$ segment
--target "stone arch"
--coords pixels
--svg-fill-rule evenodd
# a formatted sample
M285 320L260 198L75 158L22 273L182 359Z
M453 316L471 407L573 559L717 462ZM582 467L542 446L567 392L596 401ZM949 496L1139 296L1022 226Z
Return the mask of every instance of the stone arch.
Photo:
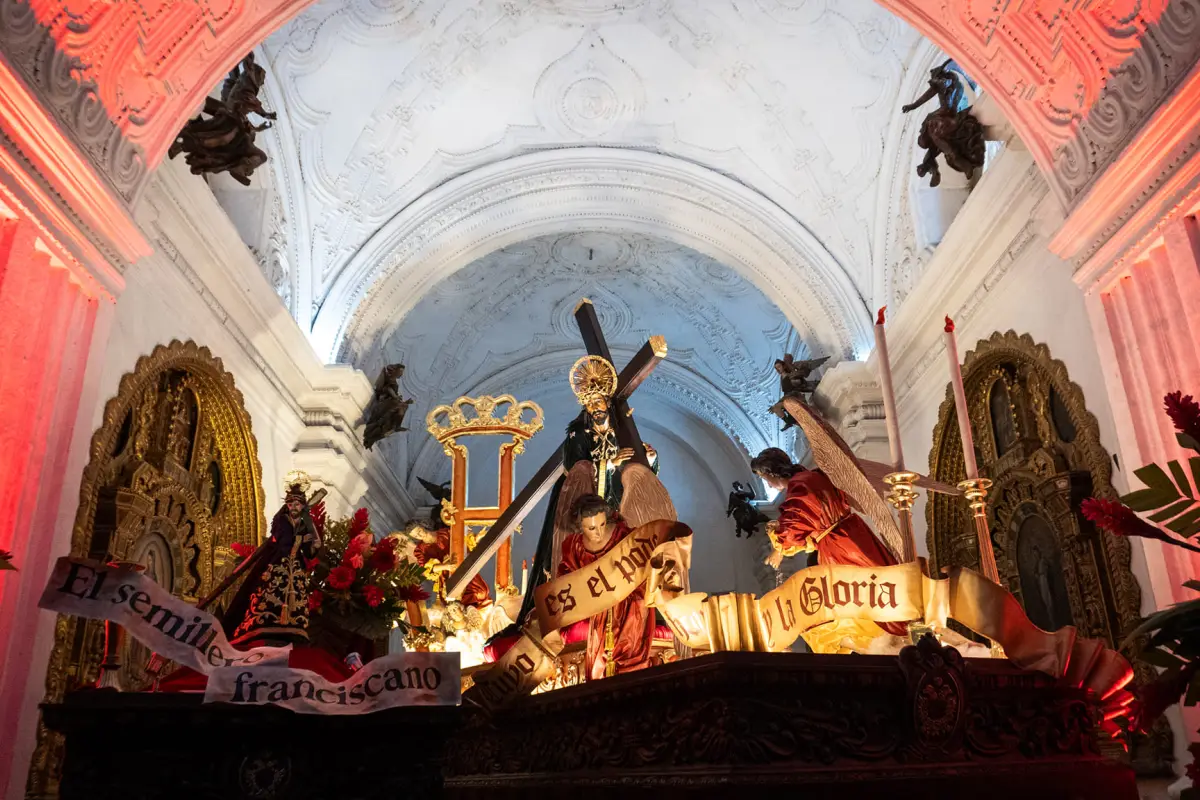
M329 358L363 363L435 283L489 252L535 237L585 228L648 234L690 247L731 267L757 286L817 350L845 359L864 355L872 344L868 312L847 274L806 228L768 199L733 180L691 162L647 152L612 148L573 148L522 155L472 171L429 192L386 224L356 255L335 281L313 325L313 340L319 352Z
M139 359L133 370L122 377L116 394L105 405L101 424L92 437L71 542L70 555L100 560L133 560L150 552L161 574L152 575L169 590L193 603L218 584L233 561L229 546L236 541L257 546L266 536L265 501L257 444L241 393L221 362L204 346L176 340ZM70 688L95 680L104 625L59 615L46 678L46 702L58 702ZM56 796L62 741L39 724L37 748L30 767L28 789L36 796ZM214 516L210 482L212 464L219 464L221 501ZM126 663L123 674L135 683L143 677L144 663ZM123 654L145 656L145 652L127 640ZM194 397L196 417L178 412Z
M1131 59L1138 73L1159 72L1175 41L1149 48L1155 53L1138 54L1138 40L1165 15L1167 27L1187 29L1191 10L1172 11L1166 3L1145 5L1131 15L1115 0L1088 4L1017 4L999 9L931 0L877 0L884 7L914 27L967 69L998 105L1067 204L1083 191L1120 145L1107 132L1113 118L1135 116L1139 123L1150 112L1139 99L1145 92L1125 86L1108 100L1101 96L1115 69ZM32 46L49 38L67 56L44 81L50 97L63 97L62 79L75 80L88 102L69 104L88 109L81 119L98 138L110 131L91 118L106 116L125 139L142 150L128 161L143 175L160 163L175 135L213 87L246 54L314 0L264 0L173 4L161 14L147 16L137 4L99 1L66 3L56 0L31 0L4 4L0 13L11 16L11 36L24 52L34 53L31 63L18 65L31 76L48 71L36 63L41 47ZM1101 160L1087 158L1089 147L1105 151ZM1086 118L1093 108L1098 109L1099 123L1091 126Z

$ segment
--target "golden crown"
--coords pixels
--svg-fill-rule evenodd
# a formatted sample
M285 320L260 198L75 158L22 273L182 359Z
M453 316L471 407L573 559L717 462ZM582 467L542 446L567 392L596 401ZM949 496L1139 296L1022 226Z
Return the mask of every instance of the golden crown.
M599 356L587 355L575 362L570 371L569 378L572 390L581 405L586 405L594 399L610 399L616 391L618 378L615 368L609 361Z
M513 436L516 441L530 438L543 428L543 411L537 404L530 401L517 402L512 395L497 396L460 397L451 404L438 406L429 412L426 419L428 431L438 440L444 442L462 435L505 434ZM504 407L505 412L502 417L497 417L496 412L499 407Z

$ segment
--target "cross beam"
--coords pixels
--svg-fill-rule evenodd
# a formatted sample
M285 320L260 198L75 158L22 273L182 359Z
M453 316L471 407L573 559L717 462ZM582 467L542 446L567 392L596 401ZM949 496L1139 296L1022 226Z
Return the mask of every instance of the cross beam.
M544 497L564 471L563 460L564 441L512 502L501 514L449 577L446 586L447 597L456 598L521 523L534 506ZM628 399L667 354L665 338L654 335L634 356L620 373L610 408L610 421L617 435L619 445L634 450L634 460L649 466L640 435L628 409ZM575 314L588 354L603 357L611 363L611 356L591 300L584 299L576 307Z

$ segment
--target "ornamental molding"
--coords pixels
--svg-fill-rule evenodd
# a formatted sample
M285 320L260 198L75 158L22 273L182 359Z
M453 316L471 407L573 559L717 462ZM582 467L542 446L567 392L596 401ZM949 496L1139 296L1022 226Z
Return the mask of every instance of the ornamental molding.
M52 113L65 133L91 161L111 190L132 209L148 176L146 159L140 147L126 139L117 125L111 121L100 97L96 81L80 77L87 68L82 58L60 51L49 28L40 24L33 6L24 0L4 0L0 5L0 53L22 76L47 109ZM88 24L76 21L72 26L78 34L87 31Z
M1056 191L1068 206L1074 206L1137 137L1145 123L1176 91L1200 59L1200 0L1170 0L1165 6L1161 16L1142 33L1138 45L1121 64L1110 71L1101 90L1076 127L1073 136L1062 144L1055 153L1051 179ZM1140 201L1157 189L1171 171L1168 167L1154 177L1149 185L1138 187ZM1140 202L1124 210L1117 222L1122 222L1139 206ZM1200 150L1200 141L1193 137L1188 151ZM1090 255L1097 245L1084 255Z
M581 148L529 154L476 170L430 192L380 229L343 272L315 321L313 334L318 351L354 363L387 340L408 311L439 282L483 255L536 236L587 229L644 234L688 246L738 271L774 302L817 351L849 358L870 348L869 316L850 278L807 229L769 200L728 178L689 162L644 152L615 149Z

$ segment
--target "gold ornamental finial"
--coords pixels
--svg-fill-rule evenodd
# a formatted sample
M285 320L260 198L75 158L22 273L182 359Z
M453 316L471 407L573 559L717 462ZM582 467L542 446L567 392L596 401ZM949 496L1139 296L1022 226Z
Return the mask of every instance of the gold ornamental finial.
M575 362L570 371L569 378L572 390L581 405L587 405L590 401L601 398L608 400L615 393L618 379L616 371L612 364L603 357L588 355Z
M584 297L579 300L573 310L573 313L577 313L585 304L592 305L592 301L588 298Z
M649 342L655 355L660 358L665 358L668 353L667 343L665 337L658 335L650 336Z
M529 439L543 428L543 411L537 404L530 401L517 401L512 395L492 396L485 395L473 398L465 396L457 399L451 404L436 407L429 412L426 419L428 431L443 444L460 436L472 434L491 434L510 435L514 437L514 443ZM501 416L496 415L498 410L502 412Z

